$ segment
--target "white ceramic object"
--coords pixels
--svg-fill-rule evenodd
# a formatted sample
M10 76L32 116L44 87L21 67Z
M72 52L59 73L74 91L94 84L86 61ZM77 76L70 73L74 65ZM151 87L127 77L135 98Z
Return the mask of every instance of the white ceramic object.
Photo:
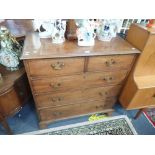
M53 29L51 37L52 35L52 43L58 44L62 44L65 40L65 36L66 26L66 21L64 20L58 19L54 21L53 24Z
M54 28L53 23L55 21L51 20L39 20L35 19L33 22L33 26L35 31L37 31L38 29L40 38L51 38L51 35Z
M61 19L55 19L51 20L34 20L33 24L34 26L34 28L35 32L37 29L39 32L40 39L41 38L52 38L52 43L59 44L63 43L65 40L64 33L65 35L66 27L66 21Z
M90 31L86 28L84 27L79 28L77 30L78 42L78 46L94 46L95 42L95 40L94 40L96 36L97 35L93 32L95 31Z
M96 27L95 21L90 19L77 19L79 20L75 20L76 24L78 27L76 33L77 33L78 43L79 46L94 46L95 42L95 40L94 40L96 36L95 32L94 31L94 30Z
M118 33L122 22L121 20L109 19L111 20L104 20L100 19L99 21L99 25L97 31L97 38L102 41L109 41L114 37L116 37L117 31Z

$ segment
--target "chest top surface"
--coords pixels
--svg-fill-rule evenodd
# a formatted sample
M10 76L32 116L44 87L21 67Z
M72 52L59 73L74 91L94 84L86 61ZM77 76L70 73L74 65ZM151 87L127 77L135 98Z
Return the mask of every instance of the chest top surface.
M88 56L107 55L126 54L140 53L141 52L126 41L120 37L118 36L114 38L109 42L105 42L97 40L95 41L95 45L91 47L81 47L77 45L77 41L68 41L66 40L63 44L57 45L59 44L53 44L51 39L40 39L38 33L36 32L32 33L27 34L24 45L23 52L21 59L31 59L50 58L56 58L84 56Z

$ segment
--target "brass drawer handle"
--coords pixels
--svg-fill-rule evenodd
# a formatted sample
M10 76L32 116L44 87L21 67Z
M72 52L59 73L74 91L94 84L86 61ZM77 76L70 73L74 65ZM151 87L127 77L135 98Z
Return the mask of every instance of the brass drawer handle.
M56 62L55 64L51 64L51 67L55 70L61 70L64 66L65 64L62 62L58 62L60 61Z
M63 100L65 98L61 97L53 97L50 99L54 102L58 102Z
M102 93L104 92L99 92L99 95L102 96L108 95L108 93L106 92Z
M112 81L113 79L113 77L104 77L103 80L109 82L107 81Z
M100 105L95 107L97 108L95 109L104 108L104 105Z
M62 112L54 112L53 115L56 116L62 115Z
M116 61L113 59L109 60L111 61L107 61L105 62L106 66L110 66L116 64Z
M51 83L50 86L55 89L58 89L61 85L61 83L57 83L55 84Z

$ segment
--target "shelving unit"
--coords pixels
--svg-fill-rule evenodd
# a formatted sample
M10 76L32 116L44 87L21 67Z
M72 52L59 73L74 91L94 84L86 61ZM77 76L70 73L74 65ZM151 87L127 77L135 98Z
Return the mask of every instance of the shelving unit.
M132 23L138 23L144 26L148 23L149 19L123 19L122 21L122 25L120 29L120 33L119 31L120 34L124 34L124 36Z

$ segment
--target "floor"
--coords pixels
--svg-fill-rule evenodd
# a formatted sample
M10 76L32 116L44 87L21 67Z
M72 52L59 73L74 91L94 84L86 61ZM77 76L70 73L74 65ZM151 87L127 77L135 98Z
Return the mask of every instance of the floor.
M33 99L30 99L29 103L26 104L21 111L14 116L15 117L8 118L8 120L7 120L14 134L22 134L22 133L34 131L39 129L38 126L38 121L34 105L34 103ZM136 120L133 119L137 111L136 110L128 111L124 110L119 103L114 107L115 111L112 115L114 116L119 115L126 115L130 118L132 123L136 130L139 135L155 135L155 130L145 117L143 114ZM49 125L48 128L51 128L65 125L87 121L89 116L83 116L85 117L80 117L66 120L54 122ZM6 134L5 131L1 125L0 126L0 135L2 135Z

